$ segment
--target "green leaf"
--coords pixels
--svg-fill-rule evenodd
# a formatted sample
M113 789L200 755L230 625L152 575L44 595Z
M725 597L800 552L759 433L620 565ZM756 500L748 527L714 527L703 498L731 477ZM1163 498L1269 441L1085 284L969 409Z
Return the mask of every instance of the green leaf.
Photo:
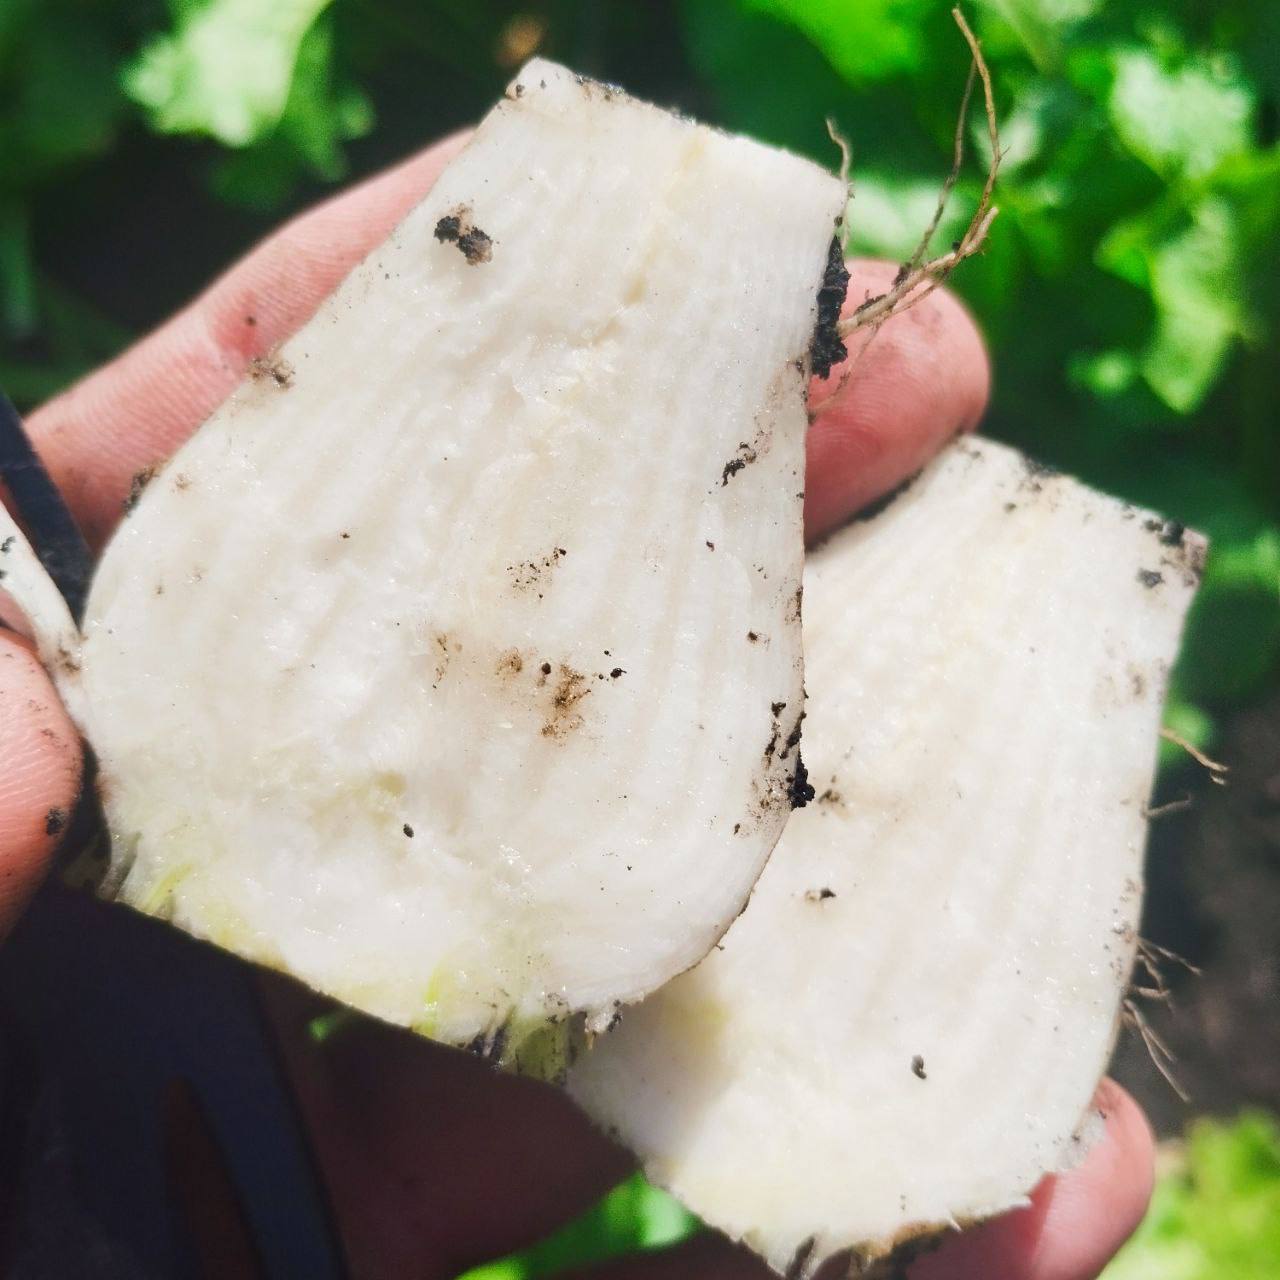
M1210 533L1211 544L1203 582L1190 612L1178 672L1179 689L1189 699L1221 705L1237 702L1255 692L1275 671L1280 660L1280 526L1266 525L1247 531L1221 523L1213 513L1201 512L1206 518L1195 522Z
M256 143L220 158L212 174L213 189L226 201L266 213L284 203L301 177L309 175L331 183L343 177L348 169L340 143L366 134L373 125L373 107L355 86L335 83L333 29L325 16L302 39L288 100L278 124Z
M1115 349L1096 353L1078 353L1070 358L1069 369L1073 382L1103 399L1119 396L1131 390L1139 375L1137 358L1130 352Z
M1214 190L1230 200L1240 220L1243 239L1251 245L1259 245L1271 239L1280 223L1280 143L1264 151L1255 151L1228 159L1214 174Z
M1102 6L1104 0L984 0L984 6L998 14L1014 32L1030 57L1043 70L1053 69L1060 63L1064 45L1069 35L1069 27L1093 16Z
M1157 308L1156 330L1141 358L1141 371L1151 389L1175 411L1186 414L1198 407L1218 379L1235 340L1250 333L1242 301L1244 290L1239 248L1239 235L1232 208L1224 201L1209 198L1195 208L1191 227L1153 247L1149 258L1152 296Z
M93 14L50 12L16 6L5 35L8 46L0 66L0 190L30 190L64 167L104 152L114 140L116 127L125 105L116 82L116 68L107 32Z
M1127 49L1113 55L1114 78L1108 106L1117 136L1127 149L1164 178L1200 178L1249 148L1255 93L1235 62L1224 55L1198 57L1171 71L1148 49Z
M943 178L942 174L932 178L900 176L891 172L864 172L856 176L847 215L847 248L854 252L900 260L908 259L915 251L922 234L934 215ZM958 237L969 220L972 209L972 192L962 189L953 193L935 237L937 243L946 244Z
M664 1248L687 1238L699 1230L701 1225L674 1198L652 1186L638 1172L607 1194L596 1206L561 1230L522 1253L469 1271L459 1280L537 1280L562 1273L566 1268L584 1268L648 1249Z
M922 60L928 28L935 15L944 15L949 6L942 0L845 0L747 0L750 7L787 21L805 33L836 71L851 85L863 85L916 70Z
M208 135L231 147L242 147L260 138L280 120L286 108L304 36L331 0L206 0L202 5L184 4L175 31L152 40L124 73L127 94L147 110L150 124L160 132Z
M1251 336L1253 328L1246 310L1242 234L1232 205L1222 198L1207 197L1196 202L1188 214L1166 201L1114 227L1099 245L1096 255L1099 265L1149 293L1155 309L1154 329L1137 356L1137 369L1153 392L1175 412L1186 416L1198 408L1218 380L1237 339Z
M1280 530L1271 530L1252 543L1241 546L1219 546L1212 551L1206 574L1191 611L1178 670L1180 686L1190 700L1222 706L1237 703L1255 693L1275 673L1280 654Z
M727 6L723 0L685 0L681 8L687 54L699 74L714 88L719 114L729 127L825 160L829 164L837 163L838 153L826 131L823 119L838 112L846 94L845 86L815 48L797 30L764 13L746 11L743 5Z
M1163 725L1200 751L1210 751L1216 739L1217 727L1213 717L1200 707L1186 700L1177 689L1171 689L1167 697L1162 719ZM1163 737L1159 741L1159 763L1162 768L1185 767L1191 759L1184 747Z
M1148 1215L1134 1237L1104 1273L1103 1280L1272 1280L1280 1253L1280 1128L1273 1117L1261 1112L1247 1112L1232 1125L1204 1119L1193 1124L1184 1148L1165 1155L1172 1167L1158 1181Z

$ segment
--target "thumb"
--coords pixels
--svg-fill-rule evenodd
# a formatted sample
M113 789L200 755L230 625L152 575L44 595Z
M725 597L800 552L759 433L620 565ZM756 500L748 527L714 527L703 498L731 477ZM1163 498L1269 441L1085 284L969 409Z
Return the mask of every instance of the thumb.
M6 934L42 879L75 804L82 776L82 760L78 734L29 644L14 633L0 630L0 935Z

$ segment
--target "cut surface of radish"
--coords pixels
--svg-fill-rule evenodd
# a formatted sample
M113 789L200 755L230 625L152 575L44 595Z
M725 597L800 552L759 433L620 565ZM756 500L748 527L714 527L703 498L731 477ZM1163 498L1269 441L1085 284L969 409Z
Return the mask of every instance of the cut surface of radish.
M799 626L804 400L817 297L845 190L835 178L797 157L696 125L542 61L528 65L429 195L281 349L271 355L148 484L100 563L85 617L79 716L96 753L112 845L104 892L383 1018L517 1060L533 1034L576 1013L592 1028L704 956L742 905L791 809L802 686Z
M78 705L75 686L75 676L79 661L80 635L66 603L23 532L4 507L0 504L0 603L16 605L16 610L3 609L4 623L30 632L42 662L64 685L64 698L73 711Z
M869 1261L904 1241L1020 1205L1042 1175L1075 1162L1089 1139L1091 1098L1107 1061L1134 955L1146 820L1165 685L1205 550L1198 536L1045 470L993 442L957 442L876 516L848 526L810 556L805 579L806 759L818 798L792 819L745 912L705 961L633 1010L571 1072L568 1087L589 1113L638 1153L650 1177L785 1274L806 1274L842 1250Z

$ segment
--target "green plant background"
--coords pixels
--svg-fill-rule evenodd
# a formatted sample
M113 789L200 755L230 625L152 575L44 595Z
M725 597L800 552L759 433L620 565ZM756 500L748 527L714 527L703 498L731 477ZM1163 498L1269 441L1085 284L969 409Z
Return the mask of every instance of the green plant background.
M967 54L940 0L547 0L0 0L0 383L24 407L50 395L163 317L276 221L330 189L478 116L533 48L642 93L835 164L824 120L833 116L854 147L850 250L905 257L928 219L947 161ZM1274 688L1280 644L1280 144L1280 5L1253 0L972 0L969 9L995 75L1005 154L997 200L1002 212L985 253L954 280L988 332L998 376L987 429L1104 488L1209 532L1214 548L1174 684L1169 722L1208 747L1223 716ZM502 1276L535 1274L565 1260L678 1237L690 1224L654 1191L630 1182L576 1230L567 1248L508 1265ZM947 243L974 205L985 142L976 117L970 135L975 158L938 237Z

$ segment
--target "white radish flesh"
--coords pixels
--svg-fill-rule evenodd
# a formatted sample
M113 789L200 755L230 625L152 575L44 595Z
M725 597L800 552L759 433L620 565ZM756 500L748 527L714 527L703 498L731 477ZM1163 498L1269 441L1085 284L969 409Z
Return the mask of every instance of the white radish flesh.
M75 677L79 666L80 635L66 603L23 532L4 507L0 504L0 618L6 624L30 633L42 662L65 685L64 696L73 712L79 704Z
M265 361L149 484L103 557L88 605L78 690L81 722L96 751L112 846L106 892L377 1015L452 1043L477 1043L519 1061L522 1037L580 1012L592 1028L704 956L741 907L788 815L798 753L766 748L796 726L802 699L799 617L805 392L816 299L845 192L838 180L799 158L695 125L543 62L530 63L431 193L280 351Z
M710 1223L745 1241L781 1273L807 1274L842 1250L872 1260L901 1242L1020 1205L1041 1176L1076 1161L1088 1136L1090 1100L1108 1058L1134 953L1146 819L1164 688L1204 552L1198 537L1035 466L995 443L957 442L877 517L847 527L811 556L806 572L805 633L808 710L803 743L818 801L794 816L742 917L706 961L638 1007L570 1073L570 1089L588 1111L638 1153L649 1175Z

